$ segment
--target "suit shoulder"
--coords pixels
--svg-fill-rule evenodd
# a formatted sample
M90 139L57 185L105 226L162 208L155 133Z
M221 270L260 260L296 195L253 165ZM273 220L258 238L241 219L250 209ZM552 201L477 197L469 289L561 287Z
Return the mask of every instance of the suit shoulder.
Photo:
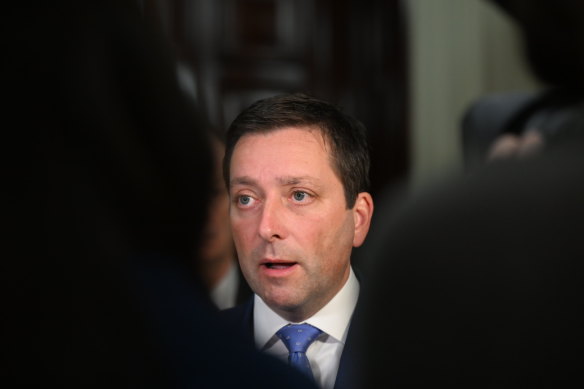
M253 296L244 303L231 308L219 312L219 316L226 326L232 329L244 333L242 334L250 339L253 339L253 317L254 299Z
M219 315L222 319L231 321L236 322L241 322L245 316L245 314L248 309L249 301L237 305L231 308L219 311Z

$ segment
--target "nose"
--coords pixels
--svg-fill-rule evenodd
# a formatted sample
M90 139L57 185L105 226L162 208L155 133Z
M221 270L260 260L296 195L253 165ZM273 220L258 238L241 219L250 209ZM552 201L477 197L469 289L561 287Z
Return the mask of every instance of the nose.
M285 239L287 232L285 225L285 211L284 206L276 200L266 200L262 208L259 225L259 234L265 241L271 242L278 240Z

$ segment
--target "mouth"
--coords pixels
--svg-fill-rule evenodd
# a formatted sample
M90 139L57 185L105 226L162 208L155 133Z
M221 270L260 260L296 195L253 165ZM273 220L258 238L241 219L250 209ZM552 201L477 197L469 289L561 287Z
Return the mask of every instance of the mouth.
M263 265L268 268L271 269L285 269L290 267L296 264L297 263L291 262L289 263L264 263Z
M264 260L260 265L262 268L272 274L285 273L289 270L293 269L298 263L293 261L277 260Z

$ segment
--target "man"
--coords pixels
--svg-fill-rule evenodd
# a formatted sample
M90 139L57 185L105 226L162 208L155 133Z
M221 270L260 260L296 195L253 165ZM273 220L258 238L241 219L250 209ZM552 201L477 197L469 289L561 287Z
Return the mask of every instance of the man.
M293 94L273 97L256 102L237 117L228 130L224 163L224 174L231 199L230 216L234 239L242 271L256 296L246 304L225 312L233 320L240 320L253 337L258 348L294 363L295 358L307 358L310 368L305 372L324 388L343 387L350 380L347 339L351 320L359 295L359 283L350 265L351 249L362 244L368 232L373 210L373 200L367 191L369 159L364 126L332 105L302 94ZM298 331L315 331L313 342L299 356L286 344L288 324L308 324L312 327L301 327Z
M222 178L221 167L225 149L224 143L216 132L211 132L211 140L214 158L212 192L212 197L207 222L203 232L203 240L199 253L200 258L197 262L198 270L203 281L209 292L211 300L220 309L227 309L244 302L251 296L252 292L240 271L236 257L229 220L229 197Z

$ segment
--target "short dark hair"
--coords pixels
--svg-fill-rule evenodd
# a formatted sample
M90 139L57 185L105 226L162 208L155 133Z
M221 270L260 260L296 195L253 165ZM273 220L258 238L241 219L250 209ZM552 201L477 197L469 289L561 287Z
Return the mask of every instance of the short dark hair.
M322 134L325 142L330 142L331 146L332 167L343 184L347 208L353 208L358 193L367 191L369 187L369 175L370 161L366 130L365 126L355 118L343 112L341 108L329 103L301 93L274 96L257 101L238 115L228 129L226 136L226 147L223 165L223 173L226 184L229 188L230 163L233 151L237 143L242 136L252 133L265 133L288 127L308 127L318 129Z

